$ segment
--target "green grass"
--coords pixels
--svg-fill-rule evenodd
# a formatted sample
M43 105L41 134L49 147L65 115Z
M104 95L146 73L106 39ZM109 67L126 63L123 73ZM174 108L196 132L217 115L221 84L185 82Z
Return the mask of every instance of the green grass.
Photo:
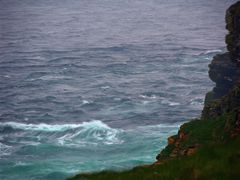
M193 144L201 144L194 155L190 156L180 156L174 159L171 159L161 165L140 166L127 171L120 172L108 171L86 174L80 174L67 180L80 180L84 179L103 180L121 180L148 179L179 180L177 179L188 180L196 179L211 180L219 180L223 179L236 180L240 179L240 135L234 138L230 138L230 130L234 129L234 113L228 113L218 118L210 120L194 120L181 126L180 130L187 134L187 138L180 144L187 147ZM174 147L174 145L169 145L161 153L167 157Z
M88 179L105 180L115 180L122 179L126 180L143 179L162 179L166 180L179 179L187 180L198 179L214 179L219 180L224 179L238 180L240 177L240 138L238 137L229 143L210 145L206 145L199 149L195 155L188 157L183 157L169 161L162 165L154 165L143 167L137 167L131 170L122 172L116 172L106 171L97 173L89 174L81 174L69 179L74 180Z

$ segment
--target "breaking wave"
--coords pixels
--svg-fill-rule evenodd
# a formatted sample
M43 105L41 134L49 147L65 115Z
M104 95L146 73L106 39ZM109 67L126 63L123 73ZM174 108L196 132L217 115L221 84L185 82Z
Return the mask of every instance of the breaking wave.
M204 52L197 55L206 55L220 53L224 51L220 49L213 49L211 50L207 50Z
M98 120L93 121L80 123L81 124L43 124L45 123L37 124L27 124L23 123L11 122L0 123L0 131L4 131L6 129L10 128L14 130L22 130L23 132L22 136L24 137L28 135L37 137L37 140L41 142L44 141L51 141L56 142L57 139L58 144L63 145L76 145L90 143L95 143L100 144L98 143L111 144L119 143L123 142L118 138L122 130L109 127L108 125Z
M79 128L93 128L100 127L106 129L111 129L109 126L98 120L94 120L94 121L79 123L81 124L47 124L43 123L37 124L30 124L14 122L8 122L0 123L0 127L10 127L14 129L26 130L37 131L55 132L58 131L65 131L74 129Z

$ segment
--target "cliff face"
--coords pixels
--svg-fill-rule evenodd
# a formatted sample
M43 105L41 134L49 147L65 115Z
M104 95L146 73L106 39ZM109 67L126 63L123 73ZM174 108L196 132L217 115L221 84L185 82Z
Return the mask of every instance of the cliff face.
M205 105L209 104L210 102L214 100L219 99L228 93L238 81L240 76L240 69L236 62L232 61L231 56L229 52L227 52L227 53L216 55L209 66L209 76L212 81L216 83L216 85L211 92L207 93L205 100Z
M209 76L212 81L216 83L216 85L213 90L206 94L205 100L205 104L203 109L201 118L182 125L177 135L168 138L168 145L157 157L157 164L161 164L171 159L191 155L195 153L200 148L206 144L224 141L231 141L231 138L238 136L240 133L240 2L237 2L228 9L226 13L226 27L229 32L226 36L226 41L228 52L221 54L215 56L209 66Z
M238 81L234 86L226 95L221 98L217 100L212 101L206 105L205 106L202 113L202 119L216 118L219 116L224 115L222 114L233 112L240 115L240 84Z
M230 53L231 58L233 62L240 63L240 2L238 2L229 7L229 8L226 12L226 19L225 17L226 23L226 28L229 32L230 33L226 36L226 40L227 48Z
M239 107L239 95L237 94L237 90L240 83L240 1L239 1L228 8L226 12L226 29L229 31L225 38L228 51L227 53L216 55L209 66L209 76L212 81L216 83L216 87L214 87L212 91L206 94L205 105L202 114L202 118L206 119L210 117L215 117L220 115L223 113L231 111L236 111ZM235 92L235 94L232 93Z
M205 104L207 104L213 100L219 99L223 96L227 94L239 80L240 74L240 1L227 8L225 20L226 22L226 28L228 31L228 33L225 38L226 45L229 52L222 54L216 55L209 66L209 76L212 81L216 83L216 86L212 91L207 94L205 100Z

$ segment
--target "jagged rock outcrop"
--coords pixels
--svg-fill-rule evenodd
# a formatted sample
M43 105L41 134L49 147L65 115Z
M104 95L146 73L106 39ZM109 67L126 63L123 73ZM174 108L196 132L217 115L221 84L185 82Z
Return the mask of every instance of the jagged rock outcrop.
M230 6L226 12L226 28L229 32L226 36L226 40L227 48L229 52L222 54L216 55L213 59L213 60L209 66L209 75L210 79L216 83L216 85L211 92L207 93L205 100L205 105L214 100L219 99L228 93L239 80L240 78L240 1Z
M199 144L194 142L188 142L189 140L187 131L185 129L184 124L180 129L177 135L172 136L168 138L168 145L161 153L157 155L156 159L158 160L156 163L156 164L161 163L165 163L163 162L170 160L168 159L173 159L180 156L189 156L195 153L197 149L199 146Z
M239 65L240 61L240 1L238 1L238 2L229 7L226 13L226 19L225 17L226 23L226 28L229 32L229 34L227 35L225 40L227 45L227 48L230 53L232 61L238 63Z
M205 105L214 100L219 99L228 93L239 80L240 76L240 68L235 62L231 61L230 54L231 53L223 53L225 54L216 55L209 66L209 75L210 79L216 83L216 85L211 92L207 93L205 100Z
M237 113L238 115L238 111L240 114L240 82L239 82L235 84L234 88L233 88L229 91L227 95L223 96L221 99L213 101L210 103L204 106L204 108L202 114L202 119L216 118L216 117L220 116L225 113L228 113L233 111Z

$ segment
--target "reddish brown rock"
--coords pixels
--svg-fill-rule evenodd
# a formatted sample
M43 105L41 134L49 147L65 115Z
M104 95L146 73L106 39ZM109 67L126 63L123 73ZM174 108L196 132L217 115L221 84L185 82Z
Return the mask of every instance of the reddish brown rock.
M179 140L182 141L186 139L187 137L187 136L184 132L180 131L179 134Z
M172 137L168 137L168 145L171 145L175 143L175 139L171 136Z

